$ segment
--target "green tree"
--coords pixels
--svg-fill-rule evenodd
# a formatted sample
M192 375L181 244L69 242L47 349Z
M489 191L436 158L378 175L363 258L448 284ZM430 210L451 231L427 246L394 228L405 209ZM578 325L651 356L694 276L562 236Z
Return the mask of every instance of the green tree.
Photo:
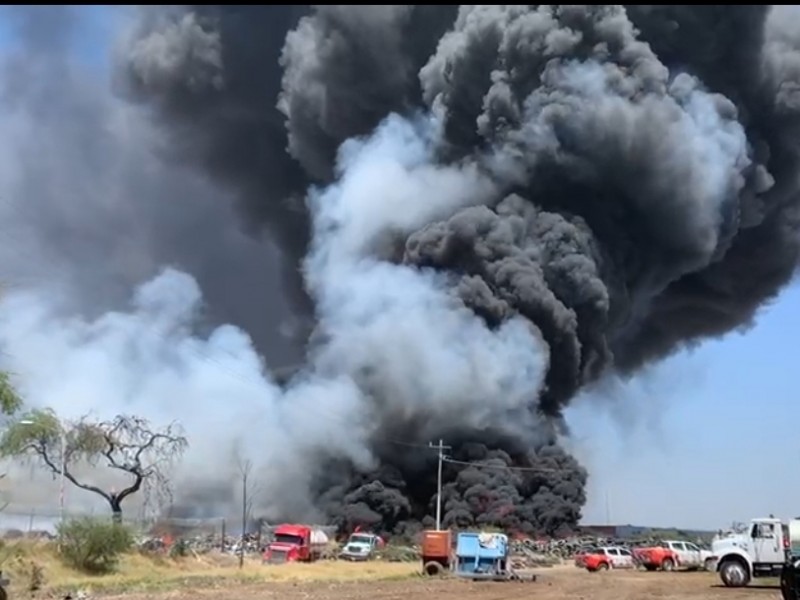
M0 372L0 415L11 416L22 407L22 401L11 381L10 373L5 372ZM0 499L0 511L4 510L8 505L8 500L4 499ZM0 473L0 480L6 477L6 473Z
M8 427L0 440L0 453L4 456L31 459L56 475L62 475L76 487L96 494L106 500L116 521L122 521L122 501L141 490L169 496L171 490L167 469L173 461L180 457L188 445L186 438L179 434L178 427L174 423L162 430L156 430L144 419L135 416L119 415L109 421L95 421L85 417L72 423L63 423L51 409L30 411ZM94 467L104 467L126 476L126 483L120 490L106 489L91 481L91 475L79 478L74 467L80 464L87 464Z
M22 406L22 401L11 381L10 374L6 372L0 372L0 414L11 416Z

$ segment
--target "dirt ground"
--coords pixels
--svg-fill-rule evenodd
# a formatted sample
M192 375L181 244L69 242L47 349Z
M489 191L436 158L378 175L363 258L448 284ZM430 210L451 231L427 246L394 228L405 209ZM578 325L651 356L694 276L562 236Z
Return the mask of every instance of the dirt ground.
M717 575L708 573L682 573L615 572L592 574L570 567L539 570L537 582L500 583L453 580L408 579L397 581L334 583L275 583L224 589L224 597L228 600L411 600L417 598L428 598L438 600L564 600L568 599L591 600L703 600L780 599L780 590L774 585L754 585L741 589L727 589L720 586ZM113 597L118 600L190 600L220 597L221 588L208 588L202 589L189 588L173 592L134 594Z

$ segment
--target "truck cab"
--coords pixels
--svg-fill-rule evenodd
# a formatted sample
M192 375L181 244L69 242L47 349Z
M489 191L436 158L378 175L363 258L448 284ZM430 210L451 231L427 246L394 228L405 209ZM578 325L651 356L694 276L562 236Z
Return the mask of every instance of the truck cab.
M274 532L274 539L268 545L263 554L263 562L273 564L298 561L307 562L319 559L328 542L328 537L322 530L306 525L285 524L277 527Z
M380 536L370 533L355 532L357 533L352 533L339 556L343 559L354 561L364 561L368 560L373 556L374 552L384 546L384 541Z
M745 587L753 577L779 577L786 561L789 548L789 528L776 518L758 518L752 520L747 531L728 535L715 540L712 545L712 559L724 585L728 587Z

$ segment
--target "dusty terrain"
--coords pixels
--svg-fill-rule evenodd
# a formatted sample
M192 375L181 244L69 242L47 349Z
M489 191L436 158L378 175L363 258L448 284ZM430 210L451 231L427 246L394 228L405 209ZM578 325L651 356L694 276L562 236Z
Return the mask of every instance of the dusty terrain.
M430 598L438 600L520 600L524 599L551 600L582 599L587 600L646 600L651 598L661 600L735 600L760 598L774 600L780 598L778 587L757 585L742 589L728 589L720 587L716 575L707 573L667 573L619 572L592 574L570 567L541 570L537 583L511 583L471 582L451 580L433 580L418 578L389 581L324 583L320 582L276 582L225 589L224 596L227 600L406 600L414 598ZM188 587L180 591L131 594L112 597L118 600L183 600L220 597L221 587Z

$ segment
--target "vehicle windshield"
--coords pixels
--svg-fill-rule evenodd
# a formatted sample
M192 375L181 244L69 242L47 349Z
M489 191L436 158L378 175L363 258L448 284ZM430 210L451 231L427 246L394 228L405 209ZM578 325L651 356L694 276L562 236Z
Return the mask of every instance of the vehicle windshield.
M276 534L274 537L274 542L302 546L303 544L303 538L299 536L286 534Z
M350 537L349 543L364 544L371 544L371 536L361 535L355 534Z

